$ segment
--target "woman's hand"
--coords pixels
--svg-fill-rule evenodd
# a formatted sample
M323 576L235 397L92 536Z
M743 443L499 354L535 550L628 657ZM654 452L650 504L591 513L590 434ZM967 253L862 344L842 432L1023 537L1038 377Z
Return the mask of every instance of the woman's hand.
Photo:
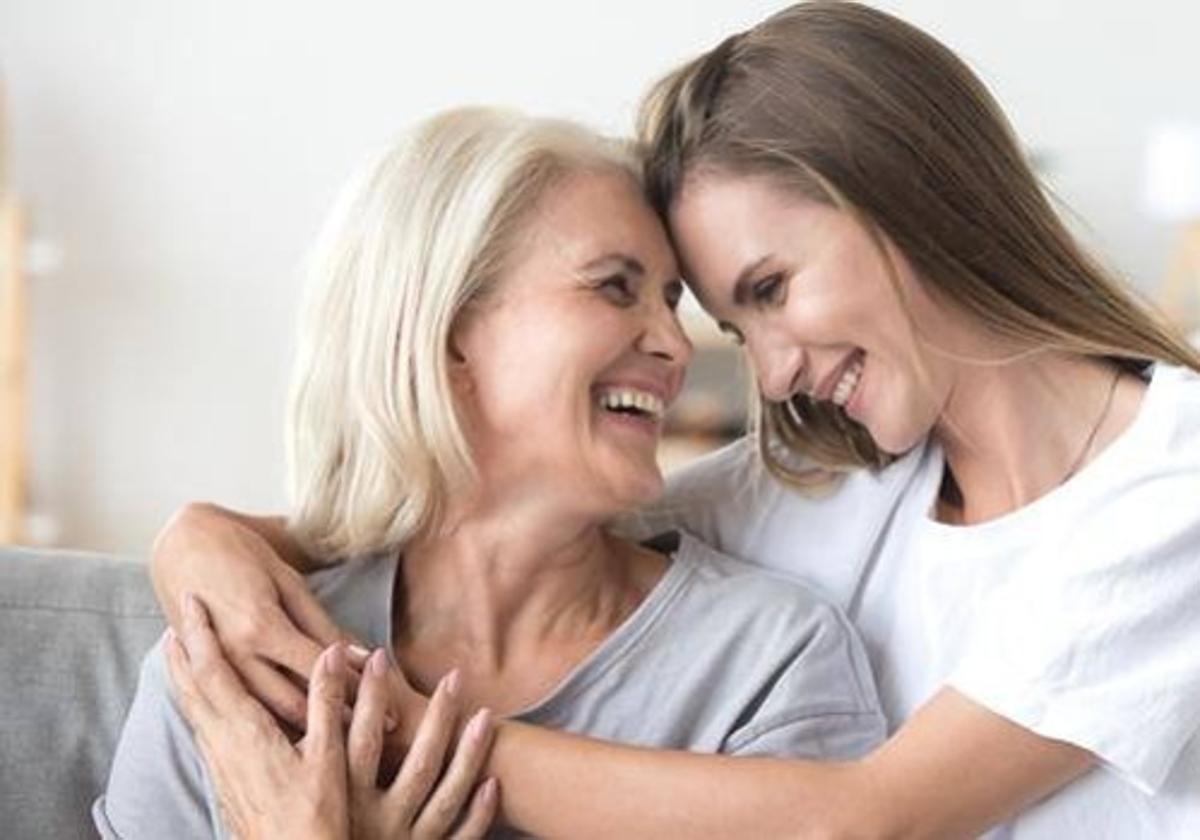
M475 781L486 760L492 734L488 710L480 710L465 727L447 764L447 753L455 742L458 676L453 672L440 682L411 738L385 735L385 712L397 692L418 697L381 651L374 652L364 673L347 735L343 735L346 666L340 644L323 651L309 682L307 735L293 746L264 707L249 695L223 654L199 598L185 597L182 635L167 640L167 659L184 714L193 727L228 826L242 839L281 836L401 840L449 837L464 840L483 837L498 808L498 783L492 778L477 787ZM385 741L411 743L398 769L379 785Z
M341 645L332 645L319 656L309 684L307 734L293 746L264 707L249 695L224 657L197 598L188 597L181 637L170 631L166 646L167 660L181 709L193 728L198 746L211 776L226 826L239 839L302 837L317 840L345 840L350 837L349 802L347 786L345 743L342 726L346 666Z
M465 726L447 768L445 758L454 741L457 716L458 673L453 671L439 682L397 773L380 788L380 764L384 747L384 716L391 694L398 688L411 692L398 670L389 666L383 650L373 652L363 673L348 736L352 836L357 840L452 837L461 840L482 837L495 816L498 803L498 782L490 778L476 788L475 781L485 763L491 740L490 714L486 708L477 712Z
M281 520L248 517L207 504L191 504L180 510L155 540L150 571L159 601L174 629L183 628L180 607L184 591L198 593L210 608L213 627L228 659L248 690L281 719L303 730L307 716L304 691L298 686L313 669L322 649L336 642L352 641L337 627L309 591L301 574L279 556L281 552L295 563L302 555L297 549L286 551L287 538ZM367 651L350 646L351 665L361 666ZM353 691L354 671L348 676Z

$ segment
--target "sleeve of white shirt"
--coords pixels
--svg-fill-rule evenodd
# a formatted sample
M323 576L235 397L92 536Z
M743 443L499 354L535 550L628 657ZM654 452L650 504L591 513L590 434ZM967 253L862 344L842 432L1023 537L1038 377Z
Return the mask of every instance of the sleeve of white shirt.
M1159 790L1180 752L1200 726L1200 474L1192 463L1149 471L1095 503L1021 562L1021 571L981 609L966 654L949 681L953 687L984 706L1044 736L1086 747L1110 770L1148 794Z

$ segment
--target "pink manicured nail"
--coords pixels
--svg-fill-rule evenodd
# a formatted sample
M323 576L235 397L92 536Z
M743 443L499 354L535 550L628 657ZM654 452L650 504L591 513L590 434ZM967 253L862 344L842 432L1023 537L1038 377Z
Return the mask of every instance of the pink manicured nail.
M459 669L454 668L444 677L443 682L446 693L451 699L456 699L459 692L461 680Z
M195 595L190 591L184 593L183 598L184 613L187 618L194 621L199 624L204 623L204 615L199 601Z
M327 673L336 676L340 676L344 670L345 666L345 655L343 647L340 643L336 643L325 651L325 664Z
M377 676L382 677L386 675L388 668L387 656L381 647L369 656L368 665L372 673Z
M470 740L476 741L482 738L487 731L490 722L491 714L489 709L485 707L480 709L473 717L468 725L467 736Z

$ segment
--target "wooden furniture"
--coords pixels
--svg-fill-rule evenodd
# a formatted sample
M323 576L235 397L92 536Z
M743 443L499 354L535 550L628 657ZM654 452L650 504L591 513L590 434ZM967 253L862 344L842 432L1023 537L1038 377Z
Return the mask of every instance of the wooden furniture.
M7 178L3 115L0 108L0 544L21 542L24 535L27 455L25 443L26 393L26 321L27 305L24 272L25 217Z

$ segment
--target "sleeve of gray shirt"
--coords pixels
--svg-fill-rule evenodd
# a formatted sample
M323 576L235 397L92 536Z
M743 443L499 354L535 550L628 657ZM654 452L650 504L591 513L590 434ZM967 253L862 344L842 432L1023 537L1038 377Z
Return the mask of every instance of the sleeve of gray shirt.
M886 740L886 722L880 710L865 652L846 616L833 606L823 604L810 611L806 639L763 690L763 695L727 740L721 752L737 755L847 760L863 757Z
M159 840L167 837L188 840L226 836L217 818L210 786L189 726L173 700L161 639L143 661L138 688L115 753L106 792L93 804L93 818L100 835L108 840Z

